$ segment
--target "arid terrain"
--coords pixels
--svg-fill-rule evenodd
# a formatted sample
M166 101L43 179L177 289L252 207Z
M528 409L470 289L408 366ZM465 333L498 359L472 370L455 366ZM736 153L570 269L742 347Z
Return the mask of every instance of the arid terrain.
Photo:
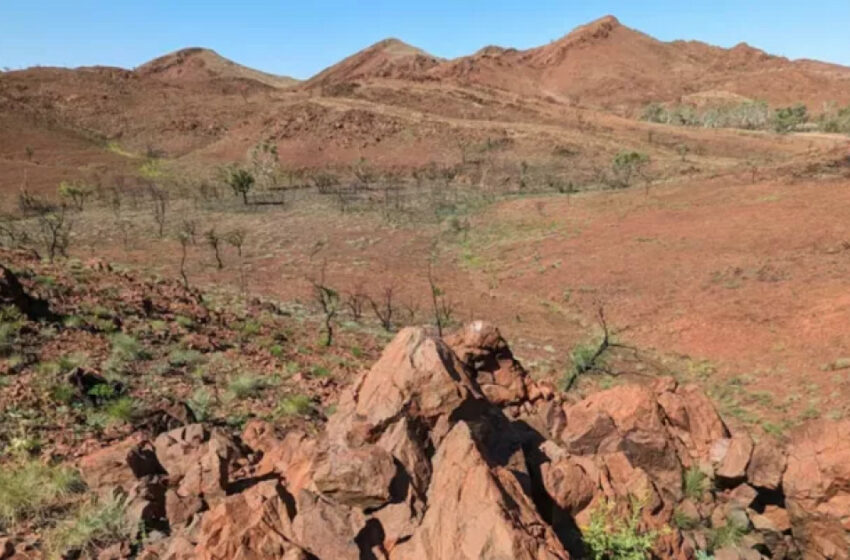
M816 61L784 59L742 44L728 50L693 41L660 42L608 16L529 51L492 46L448 61L392 38L382 41L303 81L247 68L202 48L185 48L132 69L39 67L0 73L0 296L2 303L0 425L0 502L0 558L565 558L848 558L850 391L850 220L850 68ZM21 497L41 486L45 496Z

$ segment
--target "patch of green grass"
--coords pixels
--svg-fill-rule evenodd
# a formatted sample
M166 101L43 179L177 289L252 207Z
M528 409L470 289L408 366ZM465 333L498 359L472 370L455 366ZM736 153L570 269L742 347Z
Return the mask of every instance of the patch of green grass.
M194 391L193 393L186 403L192 411L198 421L201 422L209 420L211 416L211 411L213 403L213 397L210 392L203 388L201 388Z
M714 551L729 546L733 546L739 543L741 539L747 532L747 529L728 519L726 524L719 527L713 528L708 532L708 538L709 550Z
M278 344L275 344L269 347L269 351L272 356L279 359L284 356L284 350L282 346Z
M228 394L235 399L242 399L256 396L268 386L265 380L257 376L249 374L242 374L232 378L229 382L227 388Z
M112 426L131 423L138 413L138 409L136 403L131 397L125 396L114 400L110 400L102 406L96 409L92 409L87 416L87 422L90 426L101 429L104 429Z
M110 337L112 348L112 356L127 361L131 361L149 359L150 355L137 339L129 335L122 333L116 333Z
M194 322L192 318L180 315L175 316L175 322L182 327L186 329L192 329L194 326Z
M275 415L280 416L305 416L311 413L314 409L314 405L312 400L309 396L301 394L289 395L283 398L278 405L275 411Z
M691 530L699 526L699 519L694 519L678 509L673 512L672 520L673 524L678 528L682 530Z
M683 484L683 491L685 496L695 501L700 501L704 493L708 488L708 476L696 466L692 466L684 473Z
M190 367L195 366L203 362L203 356L200 352L193 350L175 349L169 354L168 359L169 364L174 367Z
M83 557L96 556L98 551L114 543L133 540L140 528L128 520L126 513L126 497L116 496L98 501L87 502L73 511L71 515L45 534L44 541L48 558L55 559L64 558L71 554L75 557Z
M331 371L325 366L320 365L316 365L311 368L310 376L314 378L326 378L331 376Z
M35 459L20 459L6 465L0 470L0 529L7 529L24 520L35 519L61 504L68 495L81 489L82 485L77 471L64 466L52 466Z

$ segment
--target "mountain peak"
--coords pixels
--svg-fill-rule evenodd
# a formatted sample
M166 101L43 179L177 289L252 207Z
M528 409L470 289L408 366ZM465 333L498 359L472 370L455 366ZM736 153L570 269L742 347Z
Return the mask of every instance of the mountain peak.
M154 59L140 66L135 70L138 74L172 82L194 82L220 78L227 79L249 79L273 87L288 87L298 82L292 78L265 73L236 63L222 56L214 50L200 47L187 47Z

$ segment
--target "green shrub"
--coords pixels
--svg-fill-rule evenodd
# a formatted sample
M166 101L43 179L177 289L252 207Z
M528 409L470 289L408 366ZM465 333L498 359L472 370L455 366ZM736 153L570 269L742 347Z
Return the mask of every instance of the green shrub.
M47 465L38 460L28 459L19 459L0 468L0 528L5 530L21 521L36 518L63 502L68 495L81 489L82 484L76 471L67 467Z
M96 556L98 551L112 544L133 539L140 528L129 521L126 512L126 497L112 497L99 501L87 502L75 510L71 515L45 534L44 545L48 558L55 559L71 556L87 557Z
M642 531L639 527L642 505L636 500L632 500L631 507L631 513L625 520L613 517L613 505L607 503L603 504L591 513L590 524L583 530L583 537L589 556L594 560L648 560L651 556L651 551L659 534L658 531Z
M305 416L312 412L314 408L313 401L307 395L297 394L284 397L280 402L275 412L277 416Z
M773 127L776 132L782 133L786 133L794 131L801 125L808 121L808 115L806 106L802 104L793 105L795 106L779 108L775 110L772 122Z
M614 176L614 186L623 188L630 186L633 178L637 174L649 163L649 157L644 153L633 151L621 151L612 159L612 169Z
M683 482L683 489L685 496L695 501L699 501L708 487L708 482L707 475L696 466L692 466L685 472Z

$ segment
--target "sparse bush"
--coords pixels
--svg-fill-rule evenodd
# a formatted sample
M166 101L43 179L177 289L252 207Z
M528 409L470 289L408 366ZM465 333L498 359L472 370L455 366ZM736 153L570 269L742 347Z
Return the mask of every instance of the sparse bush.
M70 494L80 489L82 484L76 471L64 466L52 466L35 459L20 459L10 464L6 464L0 471L0 530L7 532L8 528L24 520L36 518L58 505Z
M808 121L808 114L806 106L802 104L797 104L790 107L785 107L776 109L773 116L772 124L775 131L781 133L786 133L794 131L801 125Z
M54 559L72 557L89 557L111 544L133 539L141 528L129 520L126 514L127 505L125 496L115 496L87 502L75 510L72 515L61 522L46 534L44 540L48 558Z
M193 350L175 349L169 354L168 359L169 364L174 367L189 367L197 365L203 361L203 356L200 352Z
M621 151L612 159L612 170L614 178L614 186L624 188L630 186L635 175L639 174L649 162L649 157L645 154L634 151Z
M369 298L370 305L376 317L379 321L383 329L387 332L391 332L393 327L393 317L395 312L394 293L394 286L389 286L384 289L380 302L373 299Z
M307 395L299 394L289 395L283 398L278 405L275 411L276 416L305 416L311 413L314 409L313 401Z
M213 397L210 392L203 388L199 388L192 393L191 397L187 400L186 404L192 411L197 421L202 422L209 420L211 416L211 410L213 403Z
M268 386L265 380L257 376L250 374L240 374L230 380L227 387L228 394L236 399L242 399L256 396Z

